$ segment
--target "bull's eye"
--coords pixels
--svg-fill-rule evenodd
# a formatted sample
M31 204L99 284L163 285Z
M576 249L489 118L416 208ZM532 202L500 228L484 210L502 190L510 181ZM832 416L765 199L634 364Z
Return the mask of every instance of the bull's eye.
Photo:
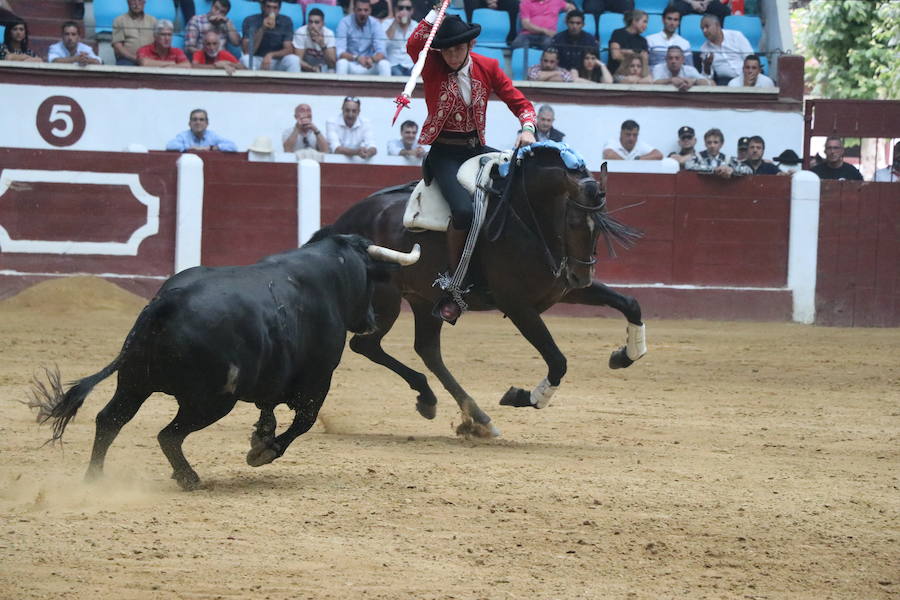
M339 258L338 256L338 261L340 264L344 264L345 260L341 255Z

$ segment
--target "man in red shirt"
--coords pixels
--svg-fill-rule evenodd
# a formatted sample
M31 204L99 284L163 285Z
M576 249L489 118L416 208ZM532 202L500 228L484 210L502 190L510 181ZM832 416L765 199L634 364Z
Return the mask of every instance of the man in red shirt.
M446 281L458 265L473 218L474 210L472 197L457 181L456 176L459 166L469 158L493 150L485 145L486 112L489 97L492 92L502 100L519 120L522 128L518 143L527 145L535 142L535 113L532 103L517 89L495 60L470 52L481 27L463 22L456 14L445 17L433 41L432 48L438 51L429 54L422 71L428 115L422 127L419 144L432 146L425 160L451 210L451 224L447 232L449 268ZM407 53L416 61L432 29L437 13L432 10L420 23L407 41ZM447 322L454 323L463 309L447 294L435 308L435 314ZM460 290L446 290L458 294Z
M235 56L226 50L221 48L221 37L215 30L209 30L203 35L202 49L195 52L192 58L193 64L193 68L216 69L223 69L230 75L236 70L245 68L238 60Z
M173 67L190 68L191 64L183 51L177 48L172 47L172 41L174 26L170 20L158 20L154 29L154 42L138 49L137 54L137 62L139 66L162 67Z

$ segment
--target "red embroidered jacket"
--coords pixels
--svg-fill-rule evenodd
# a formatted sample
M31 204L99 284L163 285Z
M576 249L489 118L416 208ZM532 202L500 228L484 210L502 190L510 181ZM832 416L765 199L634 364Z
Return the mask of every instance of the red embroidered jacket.
M474 53L470 53L471 104L467 106L460 93L457 79L438 53L434 52L427 57L422 73L428 115L422 127L419 144L431 144L442 131L461 132L477 131L481 142L485 144L485 127L487 103L492 90L506 104L522 125L535 122L536 115L532 103L514 86L509 78L502 70L497 61ZM423 19L407 41L407 52L415 62L432 28L432 24Z

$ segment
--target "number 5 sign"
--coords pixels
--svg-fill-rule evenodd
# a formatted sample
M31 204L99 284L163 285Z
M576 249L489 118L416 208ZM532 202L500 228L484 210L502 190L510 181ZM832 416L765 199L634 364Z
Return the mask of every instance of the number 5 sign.
M36 116L36 127L42 138L48 143L54 146L61 147L70 146L76 143L83 135L86 124L84 112L78 103L73 98L62 96L48 97L39 107Z

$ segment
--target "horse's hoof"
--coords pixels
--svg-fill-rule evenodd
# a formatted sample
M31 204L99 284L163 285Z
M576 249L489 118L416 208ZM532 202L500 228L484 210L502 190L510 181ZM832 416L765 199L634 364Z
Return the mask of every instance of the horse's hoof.
M627 355L625 346L621 346L618 350L612 352L609 359L609 368L613 369L626 368L635 363Z
M197 489L200 484L200 478L193 470L185 472L174 472L172 477L184 491L192 491Z
M250 442L251 448L255 449L258 448L267 446L274 438L274 435L270 435L260 436L258 432L255 429L251 435Z
M248 453L246 457L247 464L253 467L258 467L273 462L278 456L277 450L269 446L253 447Z
M477 438L489 438L498 437L500 433L490 422L484 424L478 423L467 417L456 429L456 434L463 437L468 438L476 437Z
M511 387L500 400L500 405L518 407L530 407L534 408L534 406L531 402L531 393L528 391L521 388Z
M96 482L103 477L103 471L100 469L92 467L89 467L85 474L84 479L85 483L92 483Z
M423 417L430 420L434 419L436 416L436 403L428 403L421 400L418 400L416 404L416 409L419 414Z

